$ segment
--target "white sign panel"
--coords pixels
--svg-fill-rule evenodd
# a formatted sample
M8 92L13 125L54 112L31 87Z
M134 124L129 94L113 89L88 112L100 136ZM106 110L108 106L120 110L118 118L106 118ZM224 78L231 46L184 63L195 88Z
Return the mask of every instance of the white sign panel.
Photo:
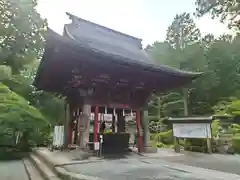
M211 127L209 123L181 123L177 124L173 124L173 134L175 137L188 138L211 138Z
M64 126L56 126L54 127L53 138L53 146L58 147L60 147L64 145Z
M95 142L94 145L94 150L99 150L100 146L99 148L99 142Z
M100 135L100 143L103 143L103 135Z
M112 121L112 114L100 114L99 112L98 116L98 120L105 120L107 122ZM91 121L94 121L95 116L94 113L91 113L90 118Z

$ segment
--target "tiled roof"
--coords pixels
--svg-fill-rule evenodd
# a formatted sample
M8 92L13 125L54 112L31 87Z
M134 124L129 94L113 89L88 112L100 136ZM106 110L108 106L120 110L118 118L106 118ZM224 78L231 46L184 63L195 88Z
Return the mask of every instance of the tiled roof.
M77 17L71 14L67 13L70 17L72 19L72 23L64 26L64 35L71 39L80 46L96 53L100 53L111 57L120 61L141 65L154 71L159 71L169 73L174 75L183 76L191 76L196 77L202 73L196 73L192 72L184 71L166 66L157 64L154 60L150 58L146 52L142 48L141 39L119 32L97 24L88 21Z

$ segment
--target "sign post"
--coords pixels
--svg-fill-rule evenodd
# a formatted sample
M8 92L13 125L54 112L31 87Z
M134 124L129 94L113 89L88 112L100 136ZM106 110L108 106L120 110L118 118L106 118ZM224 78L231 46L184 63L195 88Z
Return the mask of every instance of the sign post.
M179 138L203 138L207 140L207 148L209 153L212 153L211 140L212 137L211 124L213 120L213 117L189 117L171 118L171 117L167 120L172 123L173 131L174 142L174 146L175 152L180 152L180 149Z
M100 145L99 152L99 156L102 156L102 147L103 139L103 135L100 135Z
M174 122L173 127L173 132L174 136L181 138L211 138L211 124L209 123L177 123L175 124Z

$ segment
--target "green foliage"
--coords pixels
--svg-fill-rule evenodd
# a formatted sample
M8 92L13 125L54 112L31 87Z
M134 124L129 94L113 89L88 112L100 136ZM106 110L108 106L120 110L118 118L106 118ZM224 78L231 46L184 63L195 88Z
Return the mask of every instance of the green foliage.
M36 137L42 136L40 132L48 127L48 124L43 115L35 108L29 104L29 102L9 89L8 87L0 83L0 113L1 111L0 118L0 138L1 146L5 146L0 151L5 151L8 147L8 152L15 149L21 148L21 150L28 149L32 145L36 143ZM21 133L19 143L16 143L17 133Z
M206 14L206 13L210 13L212 16L212 18L219 17L222 22L228 21L229 25L230 28L235 27L239 30L240 28L239 23L239 19L240 5L239 1L235 0L196 0L195 3L197 7L196 8L196 15L200 17Z
M1 65L0 66L0 81L6 80L10 79L12 74L11 70L12 69L7 66Z
M212 136L215 137L216 137L219 129L220 124L219 126L219 120L214 120L211 125L212 131Z
M206 64L208 63L204 55L205 49L201 46L199 38L200 38L200 32L189 13L183 13L176 16L167 31L167 35L165 43L155 42L152 46L148 46L147 49L151 56L156 59L159 63L185 70L196 71L205 71L207 67ZM199 106L199 104L193 105L194 100L188 98L192 96L198 98L199 98L199 90L195 86L201 86L205 81L198 80L192 87L188 88L172 90L171 92L163 93L157 96L155 96L149 105L149 112L158 112L154 114L157 115L157 113L159 118L163 119L167 116L180 116L189 114L202 111L202 109L210 108L202 102L198 102L205 106ZM189 112L189 103L191 106L191 112ZM200 100L204 98L200 96Z
M44 45L44 39L43 37L46 30L46 23L35 10L36 2L35 0L15 1L17 0L5 0L0 2L0 38L1 42L0 47L0 65L6 65L11 67L14 73L18 73L24 66L26 64L33 61L42 54Z
M173 146L171 145L167 145L161 142L152 141L152 145L153 147L162 148L170 148Z
M218 39L211 34L208 34L201 38L200 32L197 28L193 20L188 13L182 13L174 18L172 23L167 30L166 41L162 42L155 42L152 46L148 46L147 50L152 57L156 59L159 63L181 69L192 71L199 71L204 72L204 75L183 89L177 89L164 93L153 96L149 104L149 112L153 118L162 121L170 116L195 115L213 115L211 114L235 116L240 115L240 77L240 55L239 51L240 43L240 35L233 37L227 34L223 34ZM215 16L220 16L224 21L227 15L234 16L239 14L239 4L235 1L220 1L196 0L198 15L201 16L208 12ZM202 139L189 139L187 142L187 147L194 147L196 151L206 151L206 140ZM239 134L239 125L233 124L228 127L227 131L233 135ZM217 136L220 124L218 119L212 123L212 130L213 136ZM151 139L156 146L160 143L159 147L163 143L159 134L152 134ZM237 25L230 20L230 25ZM239 22L237 26L239 27Z
M240 100L239 99L234 101L230 104L229 103L228 112L228 113L234 115L238 115L239 117L240 113Z
M177 14L174 19L172 23L169 27L167 31L167 36L166 40L171 47L178 49L183 49L187 46L186 45L192 44L199 41L200 35L200 31L196 26L194 22L189 13L184 13L180 14Z
M159 133L153 133L150 135L150 139L153 143L154 144L156 145L154 146L158 146L158 144L163 144L166 148L166 145L172 145L173 143L173 141L172 130L168 131Z
M234 151L234 152L239 153L240 153L240 136L237 136L232 138L232 143Z
M228 98L224 100L220 101L214 106L213 105L213 109L215 113L215 114L220 115L229 114L227 115L234 116L239 116L240 114L240 100L236 98L231 97L229 98Z
M60 99L49 93L41 91L37 91L33 85L32 85L34 78L35 73L39 64L39 61L26 65L27 69L19 72L21 73L19 74L12 75L10 79L6 79L2 82L7 85L10 89L26 99L31 105L40 110L51 124L54 125L58 122L61 121L64 116L64 110L63 112L64 106L64 100Z
M20 120L27 121L32 118L39 121L35 121L42 123L43 118L42 114L33 107L29 105L29 104L26 100L15 93L9 90L9 88L1 83L0 86L0 100L1 116L1 120L6 120L7 123L11 123L11 121ZM9 119L6 118L7 115L8 117L9 112L14 112L12 113L11 114L11 118ZM20 126L18 129L22 129Z
M240 125L238 124L231 124L228 128L228 132L230 133L234 136L238 136L238 135L240 132Z
M202 115L211 114L214 112L220 114L226 113L226 111L222 110L226 103L232 102L234 96L237 100L240 96L240 86L239 77L240 71L239 64L240 54L238 48L240 44L240 36L233 38L227 35L222 35L220 38L216 39L210 34L202 38L200 43L195 42L192 44L187 44L182 51L178 51L168 46L167 47L167 42L163 43L154 43L152 47L148 46L148 51L159 63L174 67L181 68L185 70L200 71L204 72L204 75L188 86L188 93L184 96L187 96L188 111L189 115L193 114ZM157 102L157 98L161 98L161 113L163 117L168 116L181 116L183 113L183 97L182 99L183 93L179 90L172 90L171 92L165 93L158 96L152 102ZM172 93L177 93L178 97L174 99L169 98L169 102L160 96L167 96ZM159 111L156 107L152 106L153 103L149 105L149 110L153 112ZM237 115L238 111L233 112L230 107L231 113ZM220 112L216 112L216 107L218 110ZM156 115L160 112L154 114Z

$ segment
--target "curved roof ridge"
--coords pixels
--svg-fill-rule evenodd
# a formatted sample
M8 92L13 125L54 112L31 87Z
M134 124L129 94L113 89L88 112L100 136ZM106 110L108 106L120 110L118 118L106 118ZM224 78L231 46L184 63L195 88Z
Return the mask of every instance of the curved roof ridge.
M69 16L69 18L72 20L75 18L81 21L83 21L93 25L96 26L100 27L112 32L122 35L126 37L131 38L136 40L140 40L138 41L142 42L142 39L131 35L129 35L125 33L123 33L119 31L112 29L102 25L92 22L88 20L83 19L72 14L68 12L65 13Z

